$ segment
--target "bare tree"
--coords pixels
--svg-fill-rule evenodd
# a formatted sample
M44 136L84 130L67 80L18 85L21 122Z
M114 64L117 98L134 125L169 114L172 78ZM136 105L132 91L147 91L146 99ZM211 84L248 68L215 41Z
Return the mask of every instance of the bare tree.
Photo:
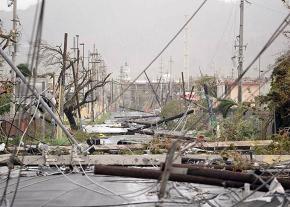
M97 81L90 75L90 71L82 66L85 64L79 64L82 68L80 76L77 80L67 78L64 88L64 95L65 101L63 109L72 130L77 130L78 128L75 118L75 111L80 108L89 103L94 102L99 98L92 95L98 88L103 87L109 82L108 79L111 74L104 75L101 80ZM67 67L63 71L63 59L64 55L61 46L57 46L53 47L46 44L41 46L42 56L42 60L43 64L47 67L53 66L55 68L59 68L59 74L56 87L56 98L58 101L59 93L59 87L61 83L62 78L65 74L70 72L74 73L76 71L75 68L77 61L82 61L76 58L72 58L70 53L66 54Z

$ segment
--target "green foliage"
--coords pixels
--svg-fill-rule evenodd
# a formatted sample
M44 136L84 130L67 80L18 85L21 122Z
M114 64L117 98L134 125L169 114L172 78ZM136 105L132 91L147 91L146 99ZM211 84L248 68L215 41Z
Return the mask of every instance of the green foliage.
M198 130L199 132L203 131L205 132L201 134L207 133L205 134L209 135L211 134L211 131L208 130L208 116L204 115L203 117L202 114L198 113L196 114L192 114L187 117L186 126L185 124L185 129L190 130Z
M111 114L109 113L105 113L103 114L97 118L94 122L90 121L89 124L102 124L109 118Z
M221 139L224 140L231 140L235 141L256 139L258 137L259 131L257 126L258 124L258 118L254 116L244 117L245 110L249 110L244 106L239 106L235 112L234 112L233 116L225 118L221 123Z
M74 137L75 137L77 141L82 142L84 142L92 136L93 135L91 135L88 133L81 130L79 130L74 133Z
M269 145L265 147L266 146L260 147L255 147L254 150L256 154L261 154L268 155L266 154L281 155L289 155L290 153L290 141L287 135L285 136L286 135L275 134L272 138L273 141L274 142Z
M203 76L195 82L195 86L197 90L201 92L202 93L198 95L203 95L204 93L204 85L206 84L208 88L208 92L209 96L213 97L217 97L217 81L215 77L206 75L204 76Z
M276 66L274 68L271 78L272 78L271 87L269 94L266 96L261 97L260 99L262 103L267 103L269 107L272 112L275 112L277 128L289 127L290 125L290 51L288 51L285 55L281 56L276 62Z
M10 111L11 103L11 94L7 93L5 94L0 95L0 115L2 115Z
M28 67L28 64L22 64L24 63L20 64L16 67L22 72L22 74L26 77L30 77L32 74Z
M162 108L161 115L162 117L166 118L171 117L184 112L186 111L186 107L184 105L184 101L182 100L173 100L169 102ZM199 120L200 116L200 114L191 114L187 116L185 125L185 129L189 129L189 130L198 128L202 127L204 123L203 122L202 120ZM167 127L168 129L172 129L176 128L179 118L175 120L167 123ZM177 130L181 130L184 124L182 123L177 129Z
M62 137L58 139L57 138L53 139L50 139L47 143L53 146L66 146L71 145L71 144L68 139L67 137Z
M161 116L165 118L171 117L181 113L185 111L187 109L184 106L184 101L180 100L171 100L173 101L169 101L162 109L161 112Z
M232 107L237 105L238 104L234 101L230 99L224 99L220 100L220 102L217 108L218 111L222 113L223 117L226 118L229 111Z
M144 150L131 150L128 148L129 149L124 149L120 150L118 154L127 155L143 155L144 154Z

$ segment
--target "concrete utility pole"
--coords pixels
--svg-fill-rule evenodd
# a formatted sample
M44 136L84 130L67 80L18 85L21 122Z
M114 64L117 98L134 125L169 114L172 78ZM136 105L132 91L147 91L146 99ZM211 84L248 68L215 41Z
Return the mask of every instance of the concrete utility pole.
M77 67L76 72L74 66L72 68L74 83L74 89L75 93L78 89L78 72L79 56L79 50L77 50ZM81 116L81 112L79 104L79 93L80 92L76 93L76 103L78 107L77 109L78 111L78 119L80 128L82 128Z
M243 71L243 60L244 62L243 51L244 47L243 43L243 39L244 21L244 0L241 0L240 3L240 21L239 38L239 47L238 68L238 76L239 78ZM238 83L238 102L241 103L242 101L242 78Z
M68 35L66 32L64 35L64 47L63 54L62 59L63 57L63 66L61 74L62 76L60 80L59 93L59 112L61 120L63 121L64 117L64 97L65 79L66 68L67 50L67 41ZM57 137L59 140L62 136L62 132L58 126L57 131Z
M106 74L106 67L105 62L103 59L101 62L101 67L100 65L101 69L101 75L100 80L103 80L105 78ZM106 113L105 109L106 111L105 107L106 109L105 105L106 99L105 90L105 86L103 86L102 89L102 94L101 98L102 102L102 107L101 111L105 111Z
M173 61L172 56L170 56L169 65L169 71L170 75L169 84L169 94L171 100L172 98L172 90L173 78L172 69L173 65Z
M75 42L75 37L73 37L73 48L72 48L74 52L74 58L75 58L77 62L76 63L76 71L75 68L73 67L72 66L73 70L73 75L75 90L75 92L78 88L77 89L78 84L79 66L80 53L79 48L79 35L76 35L76 45ZM78 106L78 120L80 128L82 128L81 112L79 104L79 94L80 93L76 94L76 102Z
M187 90L189 90L189 49L188 47L189 43L188 38L189 40L188 35L188 31L189 29L187 25L184 30L185 34L184 39L185 37L184 42L184 73L186 73L187 77L187 82L188 80L187 86ZM188 15L185 15L185 19L188 19Z
M17 36L17 20L18 22L17 17L17 0L13 0L13 21L12 19L13 23L13 35L12 37L14 41L16 42ZM12 53L12 61L15 65L16 60L17 44L15 43L13 44L14 50ZM14 71L10 73L13 74L13 78L15 78L15 73Z
M111 105L111 106L111 111L114 111L115 110L113 105L110 104L112 104L112 103L114 96L114 80L112 77L111 81L110 94L110 101L109 105Z
M84 65L85 53L85 44L84 43L80 43L80 44L82 47L82 66L84 69Z
M160 101L161 105L160 108L163 104L163 59L161 56L160 63L160 75L161 79L160 86Z
M90 85L91 89L94 87L93 84L96 81L98 81L98 74L99 76L97 69L98 71L97 65L95 64L100 63L100 60L98 60L98 55L99 55L96 49L94 44L93 53L90 53L91 59L92 69L90 71L90 77L92 81ZM94 121L95 119L94 111L95 107L94 101L92 101L91 106L91 120ZM92 91L91 96L92 100L96 99L95 98L95 91Z
M17 0L13 0L13 24L12 33L13 33L12 37L15 42L16 43L13 43L12 62L15 66L16 65L16 61L17 45L17 21L18 23L17 16ZM11 81L14 82L16 81L16 74L12 69L11 71ZM17 87L13 86L13 90L14 100L16 100L16 88ZM12 104L11 113L14 114L15 112L15 104Z

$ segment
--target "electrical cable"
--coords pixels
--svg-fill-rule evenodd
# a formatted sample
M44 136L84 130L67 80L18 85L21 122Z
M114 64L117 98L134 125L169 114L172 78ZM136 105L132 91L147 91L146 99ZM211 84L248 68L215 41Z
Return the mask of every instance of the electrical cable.
M61 175L57 175L59 176L55 176L50 178L42 179L42 180L31 183L24 186L18 187L17 191L18 190L20 190L31 186L37 184L44 182L46 182L52 180L57 179L63 176ZM15 192L16 191L11 191L7 193L7 195Z
M290 12L283 20L282 22L272 35L265 45L256 56L250 63L246 68L240 75L233 83L231 86L229 91L220 97L223 98L229 95L231 91L239 82L243 77L249 70L252 66L266 50L276 39L284 30L288 25L289 23Z
M224 29L220 38L217 44L215 49L213 51L215 52L212 54L212 58L211 56L209 63L211 64L215 58L217 54L217 53L219 50L222 42L224 38L226 32L230 24L229 25L231 18L232 20L232 15L234 14L234 10L236 6L236 3L233 3L233 8L231 10L225 25Z
M82 205L84 206L73 206L76 207L108 207L125 206L137 205L154 204L171 204L188 205L192 205L192 203L186 202L169 201L140 201L138 202L122 203L116 204L100 205L86 206ZM54 206L57 207L59 206Z
M97 116L97 117L104 113L104 112L112 106L115 102L119 100L120 96L121 98L127 90L142 76L142 74L146 72L151 66L163 53L174 41L180 34L184 29L191 21L197 14L205 4L208 0L204 0L201 4L191 16L172 38L169 41L163 48L150 62L142 71L134 80L130 82L126 88L122 90L120 94L114 99L113 99L111 103L102 110Z
M232 90L239 82L242 78L249 70L252 66L258 59L268 48L276 39L284 30L288 25L289 23L290 12L283 20L282 22L274 32L267 42L262 48L260 51L250 63L246 68L240 75L233 83L227 93L222 94L217 100L220 100L226 97L230 94ZM199 121L203 119L204 115L203 115L199 117L199 119L192 125L196 125ZM208 120L209 120L209 118L205 119Z
M17 156L19 151L19 149L23 140L24 137L27 132L28 128L34 119L35 116L38 110L38 109L40 102L40 97L39 97L37 105L35 109L35 111L28 124L21 137L19 142L15 156Z
M81 188L79 185L78 187L71 189L68 190L61 193L54 197L49 199L49 200L42 204L41 203L41 207L45 207L48 203L64 195L80 188ZM89 184L87 185L91 185L93 184Z
M111 193L112 194L106 194L104 195L112 196L112 195L120 197L125 200L127 201L129 201L125 198L121 196L126 196L132 194L134 194L141 191L154 188L156 185L157 187L157 183L155 183L151 186L146 186L145 188L137 190L137 191L131 193L117 194L110 190L102 186L91 179L87 174L83 168L79 160L79 165L83 173L89 181L101 188ZM144 193L143 191L142 193Z
M268 184L276 177L283 172L286 168L290 166L290 163L288 163L288 164L274 175L269 178L268 180L264 181L264 183L259 186L248 195L244 197L238 202L233 205L233 207L238 206L244 201L248 198L254 194L262 188L266 186Z
M114 195L117 196L126 201L128 201L128 200L120 195L118 195L112 191L106 188L92 180L86 173L81 164L79 160L79 165L82 171L88 180L100 188L104 190L109 192Z
M70 178L65 174L64 174L60 168L55 164L54 164L55 166L62 175L68 180L72 183L85 189L96 193L104 196L108 196L108 194L103 193L99 191L93 190L95 189L88 188L88 187L76 182ZM114 195L109 195L112 196Z
M36 56L37 60L36 61L38 65L39 53L39 47L41 39L41 35L43 19L44 7L45 3L44 5L45 0L42 0L41 9L37 30L37 40L39 41L35 41L39 43L37 48L38 50L38 55ZM6 193L10 177L11 169L9 166L8 177L6 184L5 189L3 192L2 197L0 202L0 206L1 206L6 196ZM18 185L17 183L16 189L11 202L11 205L12 207L16 196ZM34 68L34 73L32 74L36 75L34 77L33 87L35 84L36 76L37 64ZM14 161L16 148L16 144L15 147L15 149L10 159L13 163ZM27 96L29 87L27 87L25 98L29 97ZM12 123L13 123L17 112L16 110L15 112ZM21 115L20 113L19 120L21 120L22 113ZM32 60L34 60L34 56L33 54ZM12 125L11 124L10 131L12 127ZM19 178L18 181L16 182L19 182ZM31 78L30 76L29 79ZM30 79L29 82L30 84ZM19 106L18 109L20 108ZM13 164L12 162L11 164ZM33 64L32 65L33 67Z
M36 107L35 111L22 135L20 140L19 143L18 147L17 148L15 144L16 154L14 149L13 156L16 157L17 157L17 155L19 151L20 146L26 133L28 129L28 128L33 120L34 120L34 116L35 116L38 109L38 108L40 101L40 97L39 95L38 103ZM11 203L10 207L11 206L12 207L14 203L16 196L20 181L21 172L22 170L22 166L20 166L19 172L16 185L15 187L15 191L12 198ZM23 158L21 159L24 159L24 155Z

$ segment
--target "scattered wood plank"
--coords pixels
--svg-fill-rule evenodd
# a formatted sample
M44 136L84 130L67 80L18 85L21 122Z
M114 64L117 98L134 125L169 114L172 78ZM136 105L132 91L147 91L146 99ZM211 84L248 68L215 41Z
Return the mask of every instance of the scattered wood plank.
M94 148L99 152L108 152L112 150L127 150L125 149L134 150L139 150L144 149L144 145L142 144L133 144L123 145L109 144L107 145L94 145ZM48 151L54 151L58 149L64 149L69 151L67 152L70 152L72 148L71 146L49 146L48 149ZM25 151L25 148L23 147L17 147L18 151L21 152ZM13 151L14 149L14 147L9 147L8 150ZM37 146L32 146L35 147Z
M262 163L272 164L290 160L290 155L252 155L252 161L254 161ZM183 155L182 159L189 159L202 161L209 160L217 159L221 159L223 158L219 155L215 154L188 154L184 156ZM244 154L240 156L245 159L250 161L251 159L251 155Z
M158 155L86 155L88 156L80 155L76 156L68 155L63 155L59 156L55 155L49 155L45 157L40 155L30 156L18 157L21 161L23 158L23 164L32 166L45 165L77 165L80 163L84 165L91 165L96 164L111 165L134 166L158 166L165 162L166 158L166 154L162 154ZM7 159L11 155L0 155L0 164L6 164ZM179 156L173 163L181 163L181 158Z
M230 148L233 147L237 149L251 149L252 147L263 146L267 146L273 143L273 140L256 140L254 141L234 141L216 142L201 142L197 143L196 147L198 148L202 148L207 150L220 149Z

